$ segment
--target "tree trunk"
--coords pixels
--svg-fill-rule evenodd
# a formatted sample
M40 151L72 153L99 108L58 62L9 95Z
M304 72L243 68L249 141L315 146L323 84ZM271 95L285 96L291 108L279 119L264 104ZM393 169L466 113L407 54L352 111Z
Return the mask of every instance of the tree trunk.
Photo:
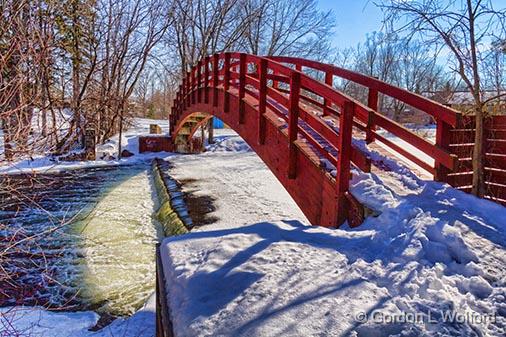
M472 160L473 173L472 186L472 194L473 194L481 198L484 194L484 136L484 128L485 116L484 110L481 104L476 108L476 115L475 120L476 124L476 128L473 151Z
M119 130L118 147L118 159L121 159L122 145L122 140L123 122L123 111L121 111L119 122Z
M47 112L45 108L38 112L41 114L42 122L41 120L42 136L45 138L47 135Z
M475 23L476 15L473 9L472 2L471 0L467 0L469 26L469 30L471 57L473 76L473 81L472 92L475 104L475 121L476 123L475 140L472 159L473 173L473 180L472 193L479 197L483 197L484 187L484 153L483 149L484 141L484 130L485 108L482 102L480 76L478 67L479 67L477 52L477 46L475 36Z
M208 123L208 144L214 144L214 126L213 122L214 118L210 118L209 122Z

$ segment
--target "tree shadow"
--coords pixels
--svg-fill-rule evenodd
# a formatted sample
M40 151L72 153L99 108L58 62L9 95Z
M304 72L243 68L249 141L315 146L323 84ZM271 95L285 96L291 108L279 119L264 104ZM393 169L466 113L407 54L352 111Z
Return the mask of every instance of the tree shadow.
M234 271L253 257L275 243L284 241L305 243L314 247L336 250L346 255L352 261L356 260L357 254L353 252L342 251L338 248L346 244L349 248L351 240L355 246L363 247L367 240L357 239L347 239L336 237L323 233L306 232L310 227L294 220L284 222L291 227L289 231L266 221L243 227L219 230L191 232L187 234L166 239L161 247L162 256L167 255L167 247L171 242L192 241L209 238L222 237L235 234L254 234L262 239L246 249L239 251L216 270L212 272L198 271L188 279L187 287L189 293L196 294L195 300L199 303L193 306L192 317L202 316L208 317L216 313L257 281L265 275L259 273L242 271ZM358 279L346 285L337 285L324 293L311 295L294 302L291 306L296 306L328 294L337 292L344 287L354 285L364 280ZM288 310L290 307L278 310ZM277 314L273 311L270 315Z

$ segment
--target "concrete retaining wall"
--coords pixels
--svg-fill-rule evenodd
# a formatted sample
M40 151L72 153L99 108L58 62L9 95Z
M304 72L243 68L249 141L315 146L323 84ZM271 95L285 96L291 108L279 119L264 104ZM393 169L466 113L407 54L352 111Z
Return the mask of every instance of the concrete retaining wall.
M168 163L159 159L155 159L152 164L153 168L153 176L154 184L160 205L158 210L156 211L155 216L162 226L165 236L172 236L187 233L193 226L192 220L189 216L183 197L184 195L179 189L177 182L168 175L167 171L169 167Z

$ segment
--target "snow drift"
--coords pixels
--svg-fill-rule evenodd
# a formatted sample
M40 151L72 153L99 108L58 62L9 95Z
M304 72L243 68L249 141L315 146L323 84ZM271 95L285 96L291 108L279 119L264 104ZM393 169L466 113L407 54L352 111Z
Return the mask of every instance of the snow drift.
M506 208L485 200L478 199L440 183L422 181L402 166L388 160L384 161L391 171L372 174L354 172L351 190L354 196L370 209L372 215L358 228L329 229L307 226L303 219L283 217L279 220L245 223L239 208L230 207L238 198L254 211L256 205L271 198L264 189L255 189L257 179L246 171L229 169L235 159L242 169L244 153L210 154L199 158L214 169L205 172L206 181L196 187L201 194L211 189L224 204L229 203L228 210L218 208L216 214L227 218L183 236L165 239L161 248L170 306L176 336L281 336L503 336L506 326L506 231ZM192 156L176 162L176 176L196 165ZM229 183L221 177L220 165L227 168ZM240 185L244 192L233 189L232 185ZM210 177L216 177L215 187ZM230 225L235 219L237 226Z

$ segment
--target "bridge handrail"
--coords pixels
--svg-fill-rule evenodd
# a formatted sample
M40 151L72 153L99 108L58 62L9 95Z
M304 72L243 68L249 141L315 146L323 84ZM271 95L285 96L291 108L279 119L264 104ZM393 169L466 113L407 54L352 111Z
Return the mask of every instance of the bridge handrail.
M419 95L394 86L377 79L339 67L315 61L293 57L279 56L269 56L268 58L275 61L292 65L301 72L303 66L319 71L325 72L325 84L333 89L333 76L338 76L369 88L368 107L353 99L356 103L356 117L366 125L367 139L369 143L376 138L396 152L406 157L434 175L437 167L442 166L453 170L458 164L458 158L450 153L439 143L440 139L436 139L436 144L433 144L392 120L388 119L377 111L378 97L378 92L399 100L435 117L438 127L443 123L453 126L459 125L462 117L460 112ZM377 125L408 143L412 145L434 159L436 167L433 167L413 154L397 145L376 132ZM330 107L330 101L317 90L311 90L310 82L306 82L308 78L323 85L323 83L307 75L302 85L312 92L324 98L323 111L332 111ZM283 79L277 77L278 81Z
M204 85L204 87L223 85L225 91L229 91L232 81L237 86L241 101L247 92L246 85L252 85L258 91L259 109L264 114L269 104L266 97L270 97L289 110L293 110L290 101L292 85L299 86L296 96L298 117L315 117L299 106L299 100L305 100L340 118L340 113L331 108L332 103L342 108L346 104L352 103L354 116L366 126L352 120L353 124L366 132L369 140L375 138L433 174L435 169L415 155L393 143L375 131L376 125L388 131L414 146L435 160L437 166L442 165L452 170L456 164L456 158L443 148L420 137L401 125L385 117L376 111L377 107L377 93L380 92L404 102L437 117L437 121L452 125L458 123L460 116L459 112L420 96L373 78L344 69L314 61L291 57L264 57L242 53L230 52L209 56L199 62L185 77L175 100L176 104L190 95L191 101L195 101L197 92L195 88ZM369 88L369 96L376 100L367 106L332 87L333 75L354 81ZM302 72L302 66L326 72L325 84ZM268 78L274 82L284 82L290 84L290 90L284 90L274 85L267 87ZM323 98L323 103L304 95L301 88ZM296 136L300 131L307 138L307 133L296 124L292 123L292 132ZM254 64L256 68L255 72L248 71L248 64ZM289 94L285 101L279 99L283 94ZM282 63L292 64L293 68ZM285 118L289 125L291 120ZM253 79L258 82L251 83Z
M425 97L387 83L381 80L346 69L332 65L319 62L295 57L281 56L269 56L268 58L278 62L290 64L301 67L305 67L324 72L327 78L327 83L333 83L328 78L328 74L342 78L351 81L388 96L394 98L431 115L437 119L441 119L453 127L457 126L462 116L461 112L429 99Z

